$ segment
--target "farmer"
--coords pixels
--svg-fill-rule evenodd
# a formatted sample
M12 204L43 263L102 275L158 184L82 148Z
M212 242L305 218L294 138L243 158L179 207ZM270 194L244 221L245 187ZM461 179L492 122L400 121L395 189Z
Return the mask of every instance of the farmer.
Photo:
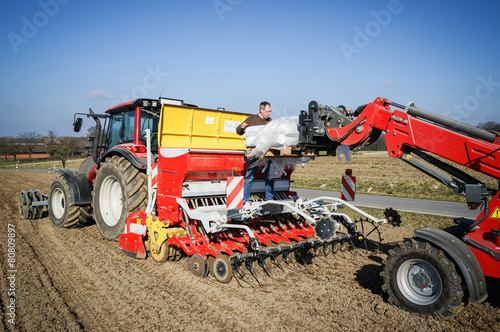
M271 121L270 117L272 110L270 103L266 101L260 102L259 113L249 117L239 125L236 129L237 134L242 135L244 134L247 127L258 125L265 125ZM254 178L259 166L251 166L259 159L255 158L249 158L247 161L247 169L244 182L244 195L243 200L244 204L249 201ZM274 179L268 179L269 165L264 173L264 177L266 190L266 200L272 200L274 197Z

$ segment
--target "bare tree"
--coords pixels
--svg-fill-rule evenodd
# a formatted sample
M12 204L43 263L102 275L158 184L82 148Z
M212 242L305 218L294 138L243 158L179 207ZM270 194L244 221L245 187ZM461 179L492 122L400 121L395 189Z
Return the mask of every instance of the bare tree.
M8 137L0 137L0 154L5 157L6 160L10 154L10 149L11 149L10 145L12 144L12 139Z
M49 138L49 142L46 142L47 145L54 145L58 143L57 133L53 130L49 130L48 133Z
M87 131L87 137L94 136L94 134L96 126L94 125L92 126L90 126Z
M47 152L50 153L51 157L56 158L62 161L63 169L66 165L66 162L70 157L74 155L78 148L75 139L68 139L64 140L60 140L60 144L47 147Z
M31 160L32 151L37 145L40 141L42 137L41 134L37 134L36 132L32 131L28 132L24 132L19 134L20 142L21 143L28 149L29 153L29 157Z
M500 123L498 123L494 121L490 121L483 123L479 123L477 127L478 127L485 130L499 132L500 134Z

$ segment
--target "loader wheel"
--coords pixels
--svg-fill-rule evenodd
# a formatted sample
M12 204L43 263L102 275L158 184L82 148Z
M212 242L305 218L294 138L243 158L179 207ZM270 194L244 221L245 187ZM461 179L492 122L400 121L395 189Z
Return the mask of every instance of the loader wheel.
M62 227L83 226L87 223L89 214L90 206L77 206L71 203L71 199L69 187L66 180L63 175L58 175L53 181L50 187L48 197L49 216L52 222L55 226Z
M104 161L97 173L94 184L93 199L94 218L98 229L103 237L108 240L117 241L119 235L125 231L127 217L130 213L145 209L147 206L147 176L134 167L128 160L121 156L114 156Z
M425 315L436 315L442 317L451 317L463 306L462 299L464 293L461 286L461 279L455 268L455 264L444 255L443 251L434 247L429 243L412 239L400 244L394 249L389 252L390 254L384 263L384 268L381 274L384 280L383 290L389 295L389 302L409 311Z

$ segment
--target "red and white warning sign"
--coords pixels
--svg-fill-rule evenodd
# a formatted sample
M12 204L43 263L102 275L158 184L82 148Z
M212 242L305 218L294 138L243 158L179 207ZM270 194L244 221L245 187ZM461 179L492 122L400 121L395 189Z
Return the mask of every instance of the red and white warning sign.
M350 169L346 169L345 175L342 176L341 189L341 199L345 200L346 201L354 201L356 188L356 177L352 176L352 170Z
M233 177L228 177L227 180L226 194L227 198L227 203L226 207L229 209L235 209L243 207L243 198L244 180L244 176L235 176Z

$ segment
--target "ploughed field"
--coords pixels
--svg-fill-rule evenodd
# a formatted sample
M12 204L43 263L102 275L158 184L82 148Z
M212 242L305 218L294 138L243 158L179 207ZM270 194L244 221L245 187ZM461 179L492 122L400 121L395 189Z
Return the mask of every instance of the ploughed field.
M252 278L238 282L233 278L229 284L221 284L212 277L202 279L195 276L187 269L186 259L158 265L152 259L136 260L123 254L117 243L103 240L94 224L81 228L66 229L54 227L48 217L37 220L21 220L18 210L20 190L39 189L46 195L54 174L1 170L0 202L0 245L2 249L0 275L0 303L2 314L0 330L10 331L149 330L180 331L333 331L337 330L392 331L462 331L481 330L500 331L500 283L496 280L487 280L491 296L484 304L468 303L457 316L447 319L420 316L400 309L388 303L385 294L381 291L382 280L379 274L388 249L396 242L412 236L413 228L384 225L380 228L384 242L379 251L373 247L367 252L363 249L351 250L343 254L317 257L317 264L289 266L285 264L286 274L273 267L274 278L268 277L262 269L257 271L261 286Z

